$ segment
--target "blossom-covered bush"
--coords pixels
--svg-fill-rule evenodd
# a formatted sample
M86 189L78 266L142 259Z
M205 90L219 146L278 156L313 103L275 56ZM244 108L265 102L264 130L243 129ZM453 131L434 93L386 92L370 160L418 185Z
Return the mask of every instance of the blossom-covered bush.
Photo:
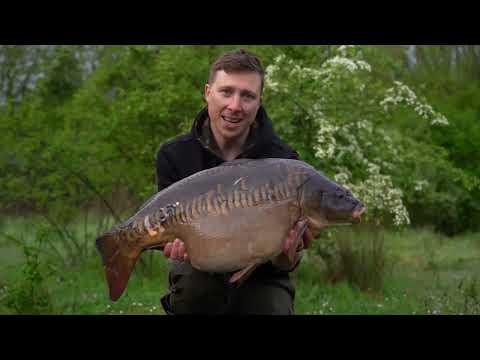
M407 193L419 197L432 187L430 178L419 171L411 173L402 173L402 169L412 169L412 164L406 164L407 156L412 150L395 122L400 114L411 122L416 122L428 141L429 128L449 125L448 119L434 109L427 101L416 94L414 90L402 82L379 75L368 61L363 47L344 45L335 48L330 56L315 66L302 64L283 55L278 55L266 70L266 96L276 128L299 151L302 158L312 163L320 170L348 188L368 206L367 220L377 224L407 225L411 223L411 216L406 203Z

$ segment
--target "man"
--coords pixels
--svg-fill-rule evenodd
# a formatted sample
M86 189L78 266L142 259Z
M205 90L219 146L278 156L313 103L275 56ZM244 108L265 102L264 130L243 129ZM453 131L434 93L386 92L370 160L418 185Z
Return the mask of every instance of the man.
M207 106L197 115L190 133L182 135L162 145L157 153L156 168L159 191L174 183L199 171L217 166L224 162L240 158L287 158L298 159L298 154L280 140L273 130L272 125L262 104L262 95L264 83L264 71L260 60L248 51L242 49L225 53L212 66L208 83L205 87L204 93ZM289 278L289 273L296 269L300 260L302 248L309 246L312 237L308 229L303 235L304 241L297 250L297 256L292 264L284 253L271 261L258 267L240 287L228 285L228 278L233 274L213 274L201 272L193 268L188 261L188 255L181 239L177 239L163 248L165 255L174 261L169 276L169 293L160 300L167 314L293 314L295 290ZM294 227L289 236L289 242L296 237L298 228Z

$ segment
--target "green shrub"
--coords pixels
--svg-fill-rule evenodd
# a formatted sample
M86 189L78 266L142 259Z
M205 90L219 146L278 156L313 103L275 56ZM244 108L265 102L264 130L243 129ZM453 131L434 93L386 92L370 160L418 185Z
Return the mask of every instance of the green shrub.
M352 286L364 291L376 293L381 292L383 288L384 278L387 270L387 257L384 245L384 238L380 232L368 232L360 231L346 231L336 232L328 238L322 241L318 241L315 250L324 260L326 265L325 270L325 277L328 282L334 283L346 281Z
M11 285L4 285L2 289L2 294L0 298L1 305L11 310L17 314L48 314L54 312L54 308L51 295L45 283L45 272L41 268L41 263L39 259L39 252L35 247L24 246L23 249L26 261L22 269L22 275L20 280Z

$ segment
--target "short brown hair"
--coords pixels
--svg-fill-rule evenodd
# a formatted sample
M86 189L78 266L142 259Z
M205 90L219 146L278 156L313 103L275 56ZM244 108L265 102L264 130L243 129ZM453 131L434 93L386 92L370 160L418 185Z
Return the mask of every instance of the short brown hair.
M255 55L244 49L239 49L224 53L222 56L217 59L215 63L211 66L209 78L209 84L211 84L215 81L216 73L221 70L225 71L226 73L245 72L255 72L259 74L261 78L261 93L263 92L264 82L264 77L265 73L260 59Z

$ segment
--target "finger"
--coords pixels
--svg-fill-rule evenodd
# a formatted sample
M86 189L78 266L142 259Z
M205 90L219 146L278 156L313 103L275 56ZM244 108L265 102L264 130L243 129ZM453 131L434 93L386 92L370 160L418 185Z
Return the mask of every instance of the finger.
M166 257L170 257L171 255L172 247L172 243L167 243L164 248L163 252Z
M181 242L178 247L179 249L178 253L179 257L183 259L186 252L186 250L184 242Z
M181 261L184 259L184 255L186 251L185 245L184 242L179 239L175 239L174 243L175 255L174 253L175 259L176 260Z
M175 239L175 241L173 243L171 255L171 258L175 260L179 260L180 259L179 254L179 249L180 241L179 239Z
M291 231L290 229L289 236L289 240L290 238L292 242L295 238L296 238L298 233L296 229L292 229Z
M296 238L296 232L293 228L288 234L288 236L284 243L283 250L284 253L287 254L294 241Z

